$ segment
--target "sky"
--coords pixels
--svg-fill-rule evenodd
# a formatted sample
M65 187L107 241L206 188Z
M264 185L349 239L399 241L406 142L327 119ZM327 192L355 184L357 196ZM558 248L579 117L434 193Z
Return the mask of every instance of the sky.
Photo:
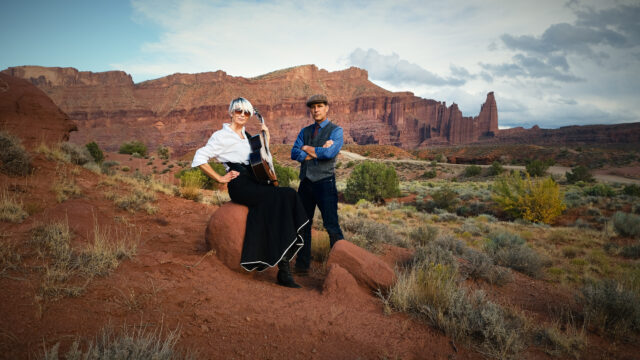
M322 0L310 1L243 0L238 1L176 0L65 0L51 1L23 0L4 3L0 15L0 69L23 65L73 67L81 71L126 71L136 83L177 73L195 73L221 70L232 76L252 77L288 67L311 64L331 72L355 66L367 70L371 81L390 91L410 91L420 97L457 104L465 116L477 116L488 92L493 91L498 105L500 128L515 126L553 128L570 125L640 122L640 0L510 0L454 0L450 1L412 0L377 1Z

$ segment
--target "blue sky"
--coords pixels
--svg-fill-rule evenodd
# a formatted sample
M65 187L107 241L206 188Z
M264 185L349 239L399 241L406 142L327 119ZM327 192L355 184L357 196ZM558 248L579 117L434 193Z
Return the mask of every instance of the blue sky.
M477 115L488 91L495 91L501 127L538 125L544 128L574 125L640 122L640 4L635 0L506 1L502 0L433 1L429 0L363 1L211 1L199 0L177 1L147 0L115 1L42 1L24 0L4 4L0 13L0 68L23 65L73 67L83 71L124 70L138 82L179 72L192 73L221 70L235 76L251 77L287 67L309 64L331 71L357 66L368 70L370 80L391 91L413 91L418 96L458 104L466 116Z

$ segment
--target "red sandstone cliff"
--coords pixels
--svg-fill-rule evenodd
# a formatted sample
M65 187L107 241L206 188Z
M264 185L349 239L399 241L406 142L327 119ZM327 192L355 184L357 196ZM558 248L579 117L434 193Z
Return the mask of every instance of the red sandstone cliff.
M82 72L72 68L51 68L32 66L12 67L2 72L29 80L49 95L57 105L78 123L79 131L73 134L71 140L82 144L94 140L107 150L115 150L122 142L134 139L142 140L152 149L159 145L166 145L181 153L202 145L213 130L220 128L221 124L228 121L227 108L230 100L239 96L247 97L263 114L269 126L275 143L293 143L300 128L309 122L304 101L311 94L323 92L330 98L330 118L345 129L345 142L389 144L409 148L432 144L462 144L493 136L498 133L497 107L493 93L487 94L487 100L477 117L464 117L456 104L447 107L445 103L417 97L408 92L390 92L369 82L367 71L353 67L342 71L329 72L312 65L306 65L277 71L253 78L232 77L222 71L194 74L176 74L158 79L135 84L129 75L120 71L98 73ZM256 131L257 125L248 131Z
M0 73L0 130L8 132L20 138L26 148L33 148L42 143L49 145L68 140L70 131L78 130L76 126L65 113L61 111L45 93L27 81Z

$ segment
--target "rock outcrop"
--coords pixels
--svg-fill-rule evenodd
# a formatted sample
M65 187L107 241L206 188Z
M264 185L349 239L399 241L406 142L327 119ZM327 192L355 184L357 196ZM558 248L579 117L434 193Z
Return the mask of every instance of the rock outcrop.
M33 148L42 143L49 145L68 140L71 132L78 129L65 113L61 111L45 93L28 81L0 73L0 130L6 131L20 138L26 148Z
M231 202L227 202L212 214L205 232L205 240L208 250L215 250L217 258L230 269L242 272L246 271L240 266L248 209L248 207Z
M222 71L194 74L178 74L134 84L130 76L120 71L98 73L82 72L72 68L52 68L32 66L13 67L2 71L7 74L29 80L48 94L59 107L78 123L79 130L71 140L82 144L94 140L103 148L113 151L124 141L141 140L153 149L159 145L169 146L178 155L203 145L210 134L228 120L227 108L231 99L240 96L248 98L261 112L270 128L273 143L293 144L300 128L310 122L304 102L313 93L326 93L330 100L330 118L344 128L346 143L391 145L407 148L433 144L463 144L494 136L498 130L497 106L493 93L489 93L478 117L463 117L456 103L448 107L442 102L420 98L409 92L390 92L370 82L367 71L353 67L342 71L328 72L311 64L277 71L253 78L233 77ZM247 130L257 132L257 121Z
M348 271L359 283L373 290L390 288L394 283L396 279L395 274L392 268L379 258L373 254L345 240L339 240L332 248L327 261L327 266L331 267L334 263Z

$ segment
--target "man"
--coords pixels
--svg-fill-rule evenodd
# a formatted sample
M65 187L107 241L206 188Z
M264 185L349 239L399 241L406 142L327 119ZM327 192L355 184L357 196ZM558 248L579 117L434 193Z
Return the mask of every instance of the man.
M343 144L343 129L329 121L327 117L329 109L327 96L321 94L310 96L306 103L314 123L301 130L293 146L291 153L291 159L301 162L300 175L300 183L298 191L310 222L303 232L304 245L298 254L295 266L295 273L302 275L307 274L310 266L311 258L311 229L316 206L320 209L324 226L328 233L331 247L339 240L344 238L343 234L338 222L337 205L338 199L335 178L335 159Z

